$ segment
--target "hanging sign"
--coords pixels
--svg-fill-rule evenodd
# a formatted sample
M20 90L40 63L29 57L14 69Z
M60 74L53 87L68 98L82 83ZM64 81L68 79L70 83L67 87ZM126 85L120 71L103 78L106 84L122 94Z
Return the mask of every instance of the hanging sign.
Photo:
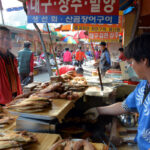
M121 33L117 32L90 32L88 38L91 40L99 40L103 41L108 40L118 40L119 42L119 34Z
M107 39L103 40L99 39L92 39L94 40L90 39L89 38L89 42L100 42L104 41L108 43L108 42L111 43L116 43L117 42L118 44L119 40L120 39Z
M118 22L119 8L119 0L29 0L27 1L28 17L28 22L31 23L86 23L105 24L117 24Z
M122 32L122 28L120 27L114 27L112 24L109 28L109 26L100 25L96 24L98 25L86 24L88 25L82 24L74 24L73 26L73 30L85 30L91 32Z
M119 11L119 20L118 24L78 24L74 23L73 26L73 31L84 30L90 32L122 32L123 26L123 11Z

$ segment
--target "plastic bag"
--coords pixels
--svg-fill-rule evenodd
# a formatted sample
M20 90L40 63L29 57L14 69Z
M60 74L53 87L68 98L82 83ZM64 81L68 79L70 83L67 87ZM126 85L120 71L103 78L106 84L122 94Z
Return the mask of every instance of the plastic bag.
M22 83L24 86L32 82L32 80L31 76L29 76L25 78L22 82Z

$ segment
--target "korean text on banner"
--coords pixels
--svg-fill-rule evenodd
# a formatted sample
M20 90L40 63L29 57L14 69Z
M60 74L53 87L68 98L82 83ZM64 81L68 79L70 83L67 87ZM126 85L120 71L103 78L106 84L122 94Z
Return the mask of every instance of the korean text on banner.
M119 11L119 20L118 24L104 24L106 25L102 24L80 24L74 23L73 25L73 29L74 31L81 30L85 30L89 32L122 32L123 26L123 11Z
M107 39L103 40L99 39L90 39L89 42L100 42L104 41L108 43L108 42L111 43L116 43L117 42L118 44L119 40L120 39Z
M108 39L118 39L119 41L119 32L90 32L89 35L89 39L93 40L100 39L102 41Z
M110 27L103 25L104 26L97 25L93 25L89 24L89 26L87 26L84 24L74 24L73 26L73 30L85 30L91 32L122 32L122 28L120 27L114 27L112 24Z
M31 23L86 23L105 24L117 24L118 22L119 8L119 0L29 0L27 1L28 15L28 22Z

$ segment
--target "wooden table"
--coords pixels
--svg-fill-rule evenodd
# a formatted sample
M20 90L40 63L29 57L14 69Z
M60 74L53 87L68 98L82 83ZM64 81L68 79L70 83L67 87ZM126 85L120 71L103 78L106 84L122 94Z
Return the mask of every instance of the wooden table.
M62 118L63 120L65 116L74 106L74 103L72 101L59 99L54 99L52 102L52 108L49 110L43 112L29 113L17 112L13 110L9 110L11 113L19 116L19 115L21 116L33 118L38 119L42 119L49 120L56 117L59 121L60 122L62 122Z
M53 101L52 106L52 110L49 111L48 115L51 116L56 117L59 121L59 122L63 121L61 120L64 119L65 116L74 106L73 102L69 100L56 99L54 100ZM43 115L47 115L45 113L41 113Z
M96 149L97 150L108 150L108 146L105 145L101 143L92 143Z
M136 132L137 128L135 127L129 129L131 130L128 130L128 128L121 125L120 122L119 123L117 119L117 128L116 132L117 136L123 139L131 139L129 140L133 139L132 140L135 138L136 134ZM122 143L121 145L116 148L119 150L137 150L138 149L137 144L132 144Z
M49 150L50 147L56 142L60 139L61 139L60 135L56 134L52 134L38 133L31 133L34 134L37 140L38 141L34 143L30 143L24 146L23 147L24 150Z
M52 134L38 133L34 133L37 138L39 143L31 144L28 146L29 147L24 149L31 150L48 150L54 143L60 139L61 139L60 135L56 134Z

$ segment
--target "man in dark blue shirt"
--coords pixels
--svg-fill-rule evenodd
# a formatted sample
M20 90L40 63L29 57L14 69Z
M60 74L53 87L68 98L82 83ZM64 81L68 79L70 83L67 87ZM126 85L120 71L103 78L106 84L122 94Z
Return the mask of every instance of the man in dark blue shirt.
M102 52L100 60L100 65L99 63L100 67L102 76L103 74L104 76L106 72L109 68L110 70L111 65L111 61L109 52L106 46L106 43L105 42L101 42L100 45Z

